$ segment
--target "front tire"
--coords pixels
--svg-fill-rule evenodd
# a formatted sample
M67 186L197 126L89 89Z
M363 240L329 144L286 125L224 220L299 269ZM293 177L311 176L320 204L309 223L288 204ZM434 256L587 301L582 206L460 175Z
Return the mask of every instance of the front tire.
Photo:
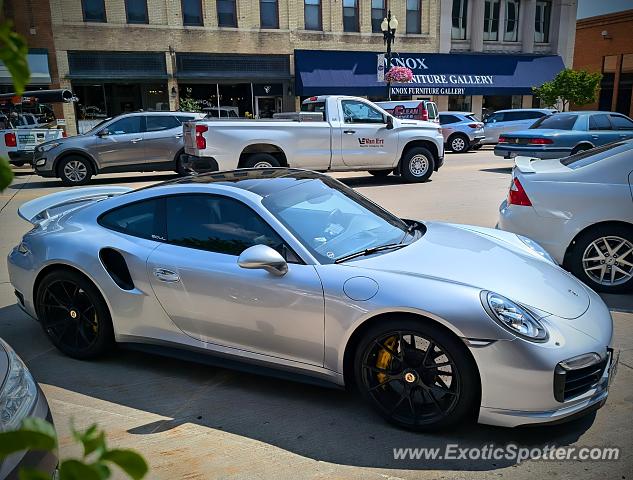
M58 270L50 273L43 278L36 294L36 309L38 318L46 334L54 345L65 354L71 357L79 359L90 359L103 354L113 345L114 339L111 317L106 304L97 288L88 279L76 272L64 270Z
M470 142L468 138L464 135L460 134L455 134L449 138L448 143L449 147L453 153L464 153L468 151Z
M417 431L433 431L451 427L473 416L478 406L479 396L478 372L465 346L460 340L441 328L413 319L402 319L376 324L367 331L360 341L356 350L354 367L356 383L363 397L388 421L400 427Z
M86 158L79 156L70 156L62 160L58 168L58 175L64 184L69 186L84 185L89 182L93 173L90 162Z
M434 168L434 158L430 151L423 147L413 147L406 151L401 158L400 169L401 175L405 181L413 183L414 182L423 182L428 180L432 175Z
M574 275L594 290L609 293L625 292L633 289L633 227L622 225L601 225L583 233L576 239L566 263L566 265Z
M244 168L270 168L279 167L280 165L277 159L273 155L266 153L259 153L249 156L248 159L244 163Z

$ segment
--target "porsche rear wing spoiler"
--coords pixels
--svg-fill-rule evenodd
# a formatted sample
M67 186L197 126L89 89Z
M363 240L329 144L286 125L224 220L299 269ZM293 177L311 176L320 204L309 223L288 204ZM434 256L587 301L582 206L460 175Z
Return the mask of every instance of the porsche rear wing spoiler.
M44 196L25 203L18 208L18 215L25 220L35 225L52 216L66 211L83 203L97 201L131 191L130 187L102 186L98 187L88 187L63 191Z
M536 171L531 164L533 160L538 160L531 157L518 156L514 158L516 168L523 173L535 173Z

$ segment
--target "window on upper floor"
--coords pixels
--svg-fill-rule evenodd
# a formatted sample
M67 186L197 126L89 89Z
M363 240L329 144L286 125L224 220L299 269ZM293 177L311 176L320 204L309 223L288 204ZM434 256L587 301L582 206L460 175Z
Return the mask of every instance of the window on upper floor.
M106 22L106 14L104 0L82 0L83 19L87 22Z
M307 30L322 30L321 0L304 0L304 28Z
M505 16L505 20L503 40L507 42L514 42L518 41L519 19L519 7L520 3L519 0L504 0Z
M537 0L536 5L535 26L534 41L538 43L549 43L549 35L551 11L551 2L547 1Z
M261 28L275 29L279 28L278 0L260 0L260 24Z
M468 0L453 0L452 11L452 24L451 39L460 40L466 39L467 13L468 5Z
M181 0L182 11L183 19L183 25L188 26L203 26L203 21L201 0Z
M485 0L484 9L484 24L483 41L498 41L499 19L500 4L499 0Z
M406 34L421 34L421 0L406 0Z
M127 23L132 24L148 24L148 19L147 0L125 0L125 4L126 12Z
M371 15L372 33L382 33L381 26L383 19L387 17L386 8L386 0L371 0Z
M359 32L359 19L358 0L343 0L343 26L345 32Z
M217 0L217 5L218 25L222 27L238 27L237 21L236 0Z

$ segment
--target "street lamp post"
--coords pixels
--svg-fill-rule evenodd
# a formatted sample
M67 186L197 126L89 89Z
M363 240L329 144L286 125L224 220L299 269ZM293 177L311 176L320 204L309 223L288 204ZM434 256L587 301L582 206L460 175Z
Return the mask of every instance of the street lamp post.
M381 24L381 30L383 33L384 42L386 46L386 66L385 73L387 73L391 67L391 48L392 44L395 40L395 35L398 24L398 20L392 15L390 10L389 10L386 18L384 18ZM390 83L389 79L387 82L387 96L389 100L391 100Z

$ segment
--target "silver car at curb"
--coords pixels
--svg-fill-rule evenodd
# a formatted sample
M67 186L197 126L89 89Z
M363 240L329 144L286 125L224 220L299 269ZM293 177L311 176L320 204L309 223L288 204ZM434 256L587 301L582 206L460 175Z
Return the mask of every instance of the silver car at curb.
M305 170L273 168L230 171L184 178L133 191L122 187L96 187L60 192L25 203L18 213L35 225L8 256L10 279L21 307L38 320L53 343L66 354L79 358L93 358L106 351L113 342L198 354L248 365L257 372L273 370L339 386L356 385L364 399L391 423L413 430L438 430L475 418L483 424L510 426L562 421L593 411L604 404L617 361L610 312L598 295L553 263L539 245L514 234L486 228L400 219L330 177Z

